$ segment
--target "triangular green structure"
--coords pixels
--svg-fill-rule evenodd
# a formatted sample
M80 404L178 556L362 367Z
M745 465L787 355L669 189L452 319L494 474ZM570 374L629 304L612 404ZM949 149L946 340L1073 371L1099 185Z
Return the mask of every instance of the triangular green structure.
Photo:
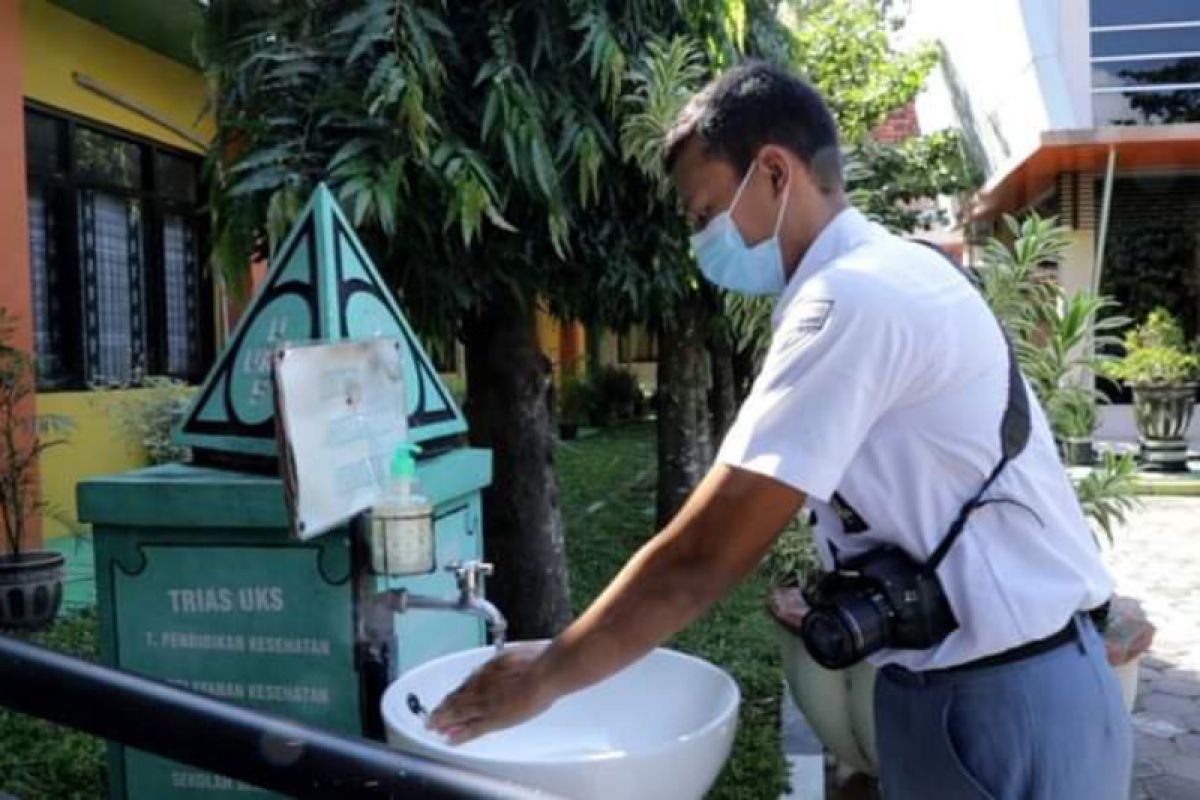
M421 443L466 432L465 420L384 282L324 183L317 188L286 240L271 260L266 277L176 431L175 441L201 452L268 458L276 456L271 356L279 344L386 337L403 339L407 347L405 374L410 438Z

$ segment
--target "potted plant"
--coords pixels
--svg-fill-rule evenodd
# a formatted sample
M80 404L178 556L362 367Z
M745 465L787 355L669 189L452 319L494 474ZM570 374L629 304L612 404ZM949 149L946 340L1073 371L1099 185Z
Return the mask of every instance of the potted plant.
M995 292L993 303L1009 328L1021 368L1044 407L1064 462L1070 466L1091 466L1095 459L1093 435L1098 425L1098 403L1104 398L1093 387L1093 374L1103 371L1113 358L1104 352L1120 342L1114 332L1127 326L1131 320L1114 312L1118 304L1108 298L1081 291L1066 295L1059 287L1038 278L1035 271L1018 268L1002 248L991 250L992 269L984 291ZM1041 230L1035 226L1030 228L1033 238L1041 237L1039 249L1049 247L1042 255L1054 255L1053 229ZM1025 299L1020 307L1006 306L1006 301L1013 296Z
M1200 356L1186 346L1181 325L1167 310L1160 307L1151 312L1145 322L1129 332L1124 341L1125 355L1107 366L1105 374L1130 385L1133 393L1134 414L1139 436L1141 462L1145 470L1168 472L1186 472L1188 468L1186 434L1192 415L1200 371Z
M30 631L45 628L55 620L63 594L64 556L50 551L28 551L24 550L30 518L47 508L39 496L37 481L37 463L42 454L65 441L60 435L69 428L69 420L59 416L36 417L30 407L35 392L34 363L30 355L11 344L16 320L0 307L0 478L0 521L3 525L5 554L0 555L0 629Z
M1093 435L1097 425L1097 399L1094 392L1078 386L1071 386L1060 391L1053 406L1047 409L1050 424L1058 443L1063 462L1069 466L1091 466L1096 461Z

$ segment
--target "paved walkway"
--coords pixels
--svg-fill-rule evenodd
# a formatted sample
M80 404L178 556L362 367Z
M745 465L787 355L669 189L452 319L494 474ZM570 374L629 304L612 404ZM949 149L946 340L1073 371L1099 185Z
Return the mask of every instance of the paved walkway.
M1108 559L1116 575L1119 593L1139 600L1157 630L1153 646L1142 667L1138 701L1135 707L1136 753L1135 782L1132 793L1133 800L1197 800L1200 796L1200 498L1145 497L1144 508L1135 514L1130 525L1116 534L1116 543Z

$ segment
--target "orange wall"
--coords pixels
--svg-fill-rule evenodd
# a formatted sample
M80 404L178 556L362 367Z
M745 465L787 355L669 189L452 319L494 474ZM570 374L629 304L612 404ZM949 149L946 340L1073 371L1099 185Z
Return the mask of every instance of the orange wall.
M0 188L0 236L0 305L19 318L14 344L26 350L32 350L31 294L25 185L26 177L23 113L23 92L21 24L21 8L17 2L0 2ZM30 521L34 536L41 537L36 514ZM31 401L24 410L28 415L36 412Z
M581 375L585 367L586 345L586 335L584 326L578 322L570 322L561 324L559 346L560 370L564 370L573 375Z

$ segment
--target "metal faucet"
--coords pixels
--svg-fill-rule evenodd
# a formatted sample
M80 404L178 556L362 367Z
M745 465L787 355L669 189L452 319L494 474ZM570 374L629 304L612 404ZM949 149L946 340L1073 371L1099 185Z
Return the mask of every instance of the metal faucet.
M438 610L454 611L475 616L484 620L492 637L497 653L502 652L506 640L507 622L497 607L483 597L483 579L492 575L495 571L492 564L471 560L464 562L451 562L445 566L445 571L454 573L459 593L457 598L443 598L414 594L405 589L390 590L384 594L388 608L397 613L404 613L411 609Z

